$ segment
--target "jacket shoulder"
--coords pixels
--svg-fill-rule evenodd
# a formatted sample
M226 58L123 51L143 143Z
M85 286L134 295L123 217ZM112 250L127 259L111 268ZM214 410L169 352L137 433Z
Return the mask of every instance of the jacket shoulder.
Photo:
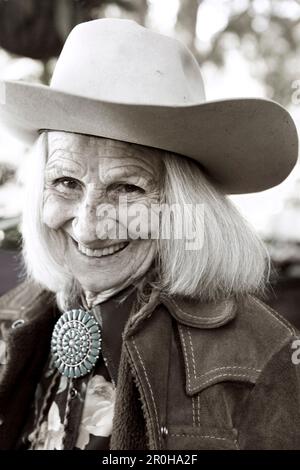
M282 345L291 338L298 335L297 329L287 320L257 297L250 295L248 295L237 301L237 321L240 325L240 328L247 328L252 334L249 338L250 343L258 341L263 337L266 348L272 350L277 351L280 344Z
M216 304L193 303L193 313L190 305L185 306L181 302L180 309L175 313L184 358L186 377L186 391L188 395L192 395L218 382L227 381L245 382L255 384L263 370L274 355L286 345L291 344L297 337L297 332L290 323L256 297L250 295L246 295L238 299L232 299ZM209 318L223 320L213 321L209 322Z
M300 415L299 402L300 396L299 339L294 342L285 344L270 358L259 376L257 381L244 403L240 413L236 420L235 425L238 429L239 448L257 450L261 449L292 450L300 449Z
M0 321L5 320L13 320L22 318L28 316L30 317L39 307L50 304L53 298L53 294L51 292L47 291L32 281L26 280L0 297Z

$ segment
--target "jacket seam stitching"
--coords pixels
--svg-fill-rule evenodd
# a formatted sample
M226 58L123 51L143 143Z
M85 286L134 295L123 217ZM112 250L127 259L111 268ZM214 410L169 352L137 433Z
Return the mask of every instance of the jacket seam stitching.
M192 392L199 390L199 385L192 387L191 384L190 370L188 358L187 353L187 348L183 328L179 324L178 326L180 333L182 339L183 349L187 371L187 379L189 391ZM262 370L253 368L237 366L224 366L222 367L214 369L198 376L194 375L195 379L203 377L218 370L230 370L237 369L243 371L252 371L260 374ZM219 378L231 377L232 378L249 378L249 374L233 373L235 374L225 373L221 373L223 374L218 374L211 378L201 383L200 387L203 387L208 384ZM193 350L192 346L192 359L194 364ZM190 333L188 328L186 327L188 334ZM191 343L191 336L190 341ZM194 415L193 420L194 422ZM194 414L194 408L193 411Z
M183 348L183 353L184 353L187 370L188 378L188 387L191 388L190 368L189 365L187 354L187 350L185 342L184 333L180 325L178 325L178 326L182 340ZM194 397L192 397L192 408L193 422L193 426L197 425L196 424L195 415L195 406Z
M261 370L262 369L250 368L252 367L234 366L224 366L215 368L206 372L206 373L199 375L197 375L196 371L195 362L194 347L193 349L192 337L189 328L186 328L188 334L190 346L191 351L194 374L195 379L203 377L212 373L219 370L235 369L244 370L254 371L260 374Z
M228 438L221 437L209 435L201 435L189 433L170 433L170 436L177 437L184 437L186 436L198 438L211 439L226 441L232 443L234 443L235 447L238 449L237 441L236 440L232 440Z
M193 422L193 426L196 426L195 415L195 406L194 397L192 397L192 412Z
M203 322L208 323L212 321L213 320L222 320L225 318L224 315L221 314L217 316L206 318L200 317L202 316L193 315L181 309L173 298L171 300L181 313L191 318L194 318Z
M259 373L263 370L249 367L237 366L223 366L221 367L215 368L200 375L197 377L199 378L203 377L217 371L222 370L230 370L234 369L245 370L253 371Z
M198 425L200 428L201 423L200 418L201 405L200 394L197 395L198 411Z
M180 325L178 325L179 330L181 335L182 340L183 348L184 355L187 369L188 383L188 387L191 388L190 372L189 368L189 364L187 356L187 351L185 341L184 334Z
M153 403L155 414L155 420L157 428L159 442L161 445L161 439L159 423L157 410L152 388L148 378L148 376L143 362L135 342L133 339L133 344L138 356L138 358L142 366L147 383L150 390L151 398Z
M257 299L258 298L253 297L254 302L263 308L265 312L269 314L270 315L289 332L291 336L293 336L295 335L295 331L281 319L278 317L261 302Z
M197 376L196 371L195 359L194 355L194 351L192 342L191 333L189 329L190 328L187 328L187 332L188 334L189 340L192 356L192 361L194 376L195 380Z
M169 338L168 353L168 364L167 379L167 383L166 400L164 406L164 413L162 417L162 424L166 426L167 425L168 415L169 392L170 375L171 371L171 364L170 366L171 358L171 352L173 337L174 331L173 333L174 320L171 319L172 329L172 331Z
M230 374L219 374L206 381L201 384L201 388L202 387L215 380L219 378L231 377L232 378L248 378L249 380L249 375L247 374L234 374L236 375ZM195 386L190 388L191 392L198 390L199 386Z

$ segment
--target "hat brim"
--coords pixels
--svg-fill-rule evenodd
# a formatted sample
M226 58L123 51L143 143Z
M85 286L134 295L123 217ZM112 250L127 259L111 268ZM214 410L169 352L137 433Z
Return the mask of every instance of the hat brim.
M178 106L167 106L119 103L96 100L59 91L44 85L13 81L1 81L0 86L0 121L18 137L28 142L33 142L41 129L58 130L99 136L163 149L183 155L199 162L210 176L226 193L237 194L261 191L277 185L285 179L294 167L298 156L298 141L296 127L289 113L280 105L272 101L261 99L245 98L208 102L196 105Z

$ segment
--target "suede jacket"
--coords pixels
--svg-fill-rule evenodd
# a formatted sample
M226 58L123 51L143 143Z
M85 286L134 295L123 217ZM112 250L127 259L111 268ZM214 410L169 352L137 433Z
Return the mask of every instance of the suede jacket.
M249 295L213 304L197 302L181 298L168 298L153 290L148 303L137 312L132 311L123 331L111 445L112 450L122 449L126 450L147 449L157 450L248 449L300 449L300 365L293 358L299 339L298 334L290 324L256 298ZM51 333L57 308L52 294L26 281L0 299L1 348L0 381L0 449L14 449L26 417L49 350Z

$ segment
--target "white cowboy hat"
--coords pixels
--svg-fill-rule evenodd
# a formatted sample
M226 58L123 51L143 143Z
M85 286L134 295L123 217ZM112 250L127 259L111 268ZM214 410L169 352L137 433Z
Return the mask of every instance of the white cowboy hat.
M101 19L80 24L74 28L67 39L56 66L50 86L14 81L0 81L0 119L20 137L31 141L38 136L38 131L44 129L60 130L87 134L125 141L163 149L181 154L199 162L209 175L228 193L243 193L259 191L277 185L287 177L296 162L298 151L298 142L296 128L288 112L276 102L260 99L234 99L209 102L205 101L204 87L200 69L194 57L185 46L176 40L156 33L129 20Z

